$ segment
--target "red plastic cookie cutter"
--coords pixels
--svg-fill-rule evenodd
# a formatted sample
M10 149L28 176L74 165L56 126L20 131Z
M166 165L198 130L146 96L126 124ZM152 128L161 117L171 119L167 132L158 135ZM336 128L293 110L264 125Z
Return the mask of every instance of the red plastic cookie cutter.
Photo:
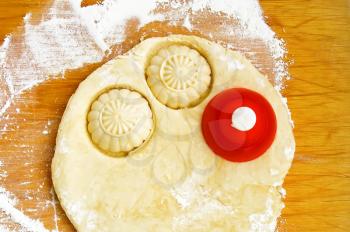
M268 101L263 96L256 92L242 88L232 88L224 91L215 96L208 104L202 116L202 132L206 142L213 152L226 160L234 162L246 162L251 161L263 155L272 144L276 135L277 123L276 116L272 107ZM256 118L255 124L249 131L242 131L232 126L232 115L239 107L247 107L254 111Z

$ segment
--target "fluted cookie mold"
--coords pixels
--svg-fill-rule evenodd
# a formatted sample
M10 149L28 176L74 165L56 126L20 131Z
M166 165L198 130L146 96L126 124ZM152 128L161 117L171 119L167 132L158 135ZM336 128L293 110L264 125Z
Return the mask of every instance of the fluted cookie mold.
M138 92L127 89L112 89L98 97L98 99L94 101L88 114L88 128L92 141L97 147L114 156L123 156L129 152L141 146L150 136L153 129L153 122L152 111L147 100Z
M208 93L211 82L211 70L209 65L205 58L197 51L186 46L180 45L174 45L161 49L151 60L151 62L146 71L147 73L147 82L155 97L163 104L171 108L176 109L190 107L196 105Z

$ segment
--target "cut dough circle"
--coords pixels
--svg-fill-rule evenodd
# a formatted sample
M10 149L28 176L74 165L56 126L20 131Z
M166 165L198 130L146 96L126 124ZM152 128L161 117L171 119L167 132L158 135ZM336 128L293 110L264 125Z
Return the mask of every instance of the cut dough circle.
M211 80L211 70L209 65L203 56L200 55L199 52L186 46L173 45L162 49L151 59L151 63L147 70L147 74L148 78L147 81L153 93L161 103L175 109L188 107L198 103L199 100L205 96L209 89Z
M123 154L129 152L142 145L150 135L153 127L152 112L147 100L138 93L127 89L113 89L99 96L98 99L93 102L91 109L88 115L88 131L89 131L93 142L102 150L116 154Z
M62 207L78 232L159 232L258 231L271 232L275 231L277 219L284 205L280 194L281 186L293 160L295 146L292 128L287 108L280 95L263 75L246 59L240 53L226 49L210 41L194 36L173 35L168 37L147 39L122 56L117 57L98 69L83 81L69 101L58 130L55 153L52 163L52 177L55 190ZM270 102L276 115L277 125L276 135L272 145L262 156L250 162L236 163L225 160L214 154L205 142L200 128L202 115L209 101L222 91L230 88L245 88L257 92ZM172 65L176 60L185 66L200 65L204 69L195 72L199 76L193 76L193 70L179 70L180 74L189 78L184 82L171 82L172 71L179 66ZM114 101L130 102L116 97L123 94L141 102L137 109L121 107ZM137 134L142 136L130 141L128 135L133 134L135 122L145 117L149 123L143 124ZM166 99L159 95L160 91L178 94L185 97L180 101L177 95L167 95ZM120 147L114 147L108 142L112 138L120 138ZM130 151L124 156L117 156L111 151ZM112 116L115 111L124 113L116 118ZM126 125L120 126L120 118L127 120ZM165 84L160 76L161 72L165 73ZM234 67L227 62L234 63Z

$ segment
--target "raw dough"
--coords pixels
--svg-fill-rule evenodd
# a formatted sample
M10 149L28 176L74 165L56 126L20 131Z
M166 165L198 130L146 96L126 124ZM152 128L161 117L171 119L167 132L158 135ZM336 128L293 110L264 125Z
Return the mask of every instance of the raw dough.
M147 69L147 82L155 97L162 103L174 109L191 106L198 102L208 92L211 79L211 72L209 64L207 62L197 51L186 46L172 45L172 46L161 49L156 56L151 59L151 63Z
M113 89L101 95L98 99L93 102L91 109L88 115L88 131L90 132L92 141L100 148L109 154L113 154L116 156L122 156L136 148L138 148L150 135L153 128L152 111L146 99L144 98L137 92L123 88L121 89Z
M242 231L275 231L276 221L283 207L282 197L280 192L283 181L292 163L295 145L287 108L279 94L264 76L257 71L250 62L240 54L198 37L177 35L164 38L154 38L145 40L125 55L118 57L104 65L83 81L69 102L58 131L56 150L52 165L52 176L55 189L62 206L70 219L78 231L114 232L154 232L177 231L183 232ZM263 95L272 105L277 117L277 131L275 141L265 154L253 161L244 163L233 163L222 159L213 153L205 143L200 129L202 113L210 99L223 90L234 87L248 88ZM153 127L146 142L123 157L112 157L93 143L88 128L87 116L95 99L112 89L126 88L139 93L147 100L153 113ZM166 106L167 101L154 95L148 84L146 72L154 57L162 50L174 46L183 46L198 51L201 57L205 57L206 63L210 65L211 83L208 93L199 99L187 98L198 102L185 107L189 101L178 102L173 108ZM111 149L104 145L105 150Z

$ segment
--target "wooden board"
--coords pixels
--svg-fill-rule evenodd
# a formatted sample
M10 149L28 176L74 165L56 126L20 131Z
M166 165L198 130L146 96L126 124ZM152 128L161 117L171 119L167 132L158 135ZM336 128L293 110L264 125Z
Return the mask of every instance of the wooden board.
M261 2L268 22L281 38L286 40L290 58L294 60L294 64L289 68L293 79L288 82L288 87L284 93L288 98L296 127L295 132L297 144L296 158L284 185L287 191L286 207L279 224L279 231L320 231L349 231L350 225L350 29L350 5L348 0L325 1L321 0L265 0ZM23 94L20 101L10 108L10 113L20 107L21 111L13 120L7 120L8 127L5 137L0 138L0 160L5 161L1 170L6 170L8 177L0 179L0 184L20 198L18 206L30 217L40 219L48 229L54 229L54 211L57 210L59 220L58 224L60 231L75 231L58 205L46 201L53 199L50 175L50 164L54 149L55 133L66 103L80 81L101 64L93 64L81 69L67 72L65 79L49 81ZM0 40L2 41L6 34L15 31L17 26L22 25L22 18L28 11L39 12L47 5L48 1L36 0L0 0ZM136 43L140 34L130 35L131 40L114 51L123 52ZM162 25L153 25L159 31L148 36L165 34L165 30ZM46 136L35 136L45 130L51 132ZM15 229L16 225L5 220L0 223L7 223ZM168 30L186 33L180 29L166 28ZM27 144L29 147L21 147L20 144ZM253 42L250 46L255 46Z

